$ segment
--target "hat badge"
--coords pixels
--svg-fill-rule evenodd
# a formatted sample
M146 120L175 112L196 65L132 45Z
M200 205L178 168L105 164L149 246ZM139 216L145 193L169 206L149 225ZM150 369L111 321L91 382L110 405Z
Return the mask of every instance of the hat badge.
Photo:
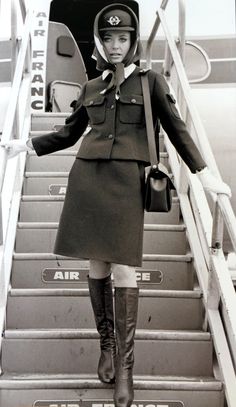
M110 25L115 26L117 26L121 21L119 17L117 16L111 16L107 21Z

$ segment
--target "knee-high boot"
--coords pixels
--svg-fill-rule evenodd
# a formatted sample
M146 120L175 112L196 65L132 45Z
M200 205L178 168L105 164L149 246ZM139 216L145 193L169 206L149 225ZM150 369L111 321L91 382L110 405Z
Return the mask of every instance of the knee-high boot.
M95 319L97 330L100 336L100 342L101 352L98 364L98 368L97 370L99 379L103 382L108 383L114 382L115 374L115 365L116 345L114 331L114 324L113 301L111 277L109 276L102 279L96 279L88 278L88 282L90 297Z
M115 407L130 407L134 398L133 383L134 346L134 338L137 319L139 288L121 288L117 287L115 290L115 320L116 338L118 350L116 361L116 374L114 398Z

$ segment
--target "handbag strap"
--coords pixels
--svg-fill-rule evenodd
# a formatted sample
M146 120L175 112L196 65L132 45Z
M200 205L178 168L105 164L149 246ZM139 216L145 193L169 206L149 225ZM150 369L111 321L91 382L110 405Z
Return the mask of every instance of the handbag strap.
M159 157L157 155L157 151L156 146L154 129L153 124L153 120L151 104L150 91L148 79L147 75L147 71L142 71L141 74L142 92L143 90L144 106L145 116L147 135L149 152L150 158L151 166L156 165L157 165L159 161Z

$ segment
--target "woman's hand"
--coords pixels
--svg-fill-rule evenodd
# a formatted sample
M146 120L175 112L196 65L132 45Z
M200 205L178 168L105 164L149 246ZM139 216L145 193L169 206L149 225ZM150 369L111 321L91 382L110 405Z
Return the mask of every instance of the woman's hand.
M7 151L9 159L14 157L21 152L32 151L33 148L29 145L27 145L27 141L21 140L11 140L9 141L4 143L0 143L0 146L5 147Z
M204 169L196 173L201 182L204 189L210 192L216 193L219 194L225 194L230 197L231 197L231 190L229 186L225 183L214 176L206 166Z

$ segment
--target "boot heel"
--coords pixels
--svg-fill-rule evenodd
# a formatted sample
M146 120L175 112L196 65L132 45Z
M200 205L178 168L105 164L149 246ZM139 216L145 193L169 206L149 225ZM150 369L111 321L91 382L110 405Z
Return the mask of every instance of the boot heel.
M116 381L114 395L114 399L115 407L130 407L133 401L134 397L133 382L132 371L128 372L125 376L118 370L116 374Z
M98 376L100 380L101 381L105 383L114 383L115 381L115 374L114 359L112 353L112 351L101 350L101 353L98 365L98 371L97 369Z

